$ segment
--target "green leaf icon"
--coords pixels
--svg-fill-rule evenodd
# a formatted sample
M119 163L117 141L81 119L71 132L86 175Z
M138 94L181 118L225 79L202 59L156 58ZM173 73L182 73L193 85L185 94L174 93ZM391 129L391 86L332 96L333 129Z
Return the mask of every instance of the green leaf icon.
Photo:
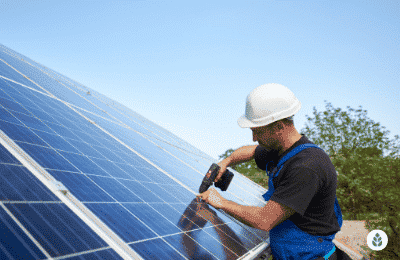
M373 239L372 244L376 247L381 246L382 244L382 239L379 234L380 233L376 233L376 234Z

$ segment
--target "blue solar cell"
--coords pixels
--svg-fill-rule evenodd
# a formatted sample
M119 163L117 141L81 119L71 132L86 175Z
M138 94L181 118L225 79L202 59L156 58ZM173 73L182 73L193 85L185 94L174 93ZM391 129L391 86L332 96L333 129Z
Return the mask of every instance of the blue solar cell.
M116 178L131 179L132 179L132 177L119 168L117 165L110 161L101 159L93 158L90 159L95 163L110 175Z
M140 240L153 238L157 236L157 235L142 223L129 212L120 205L116 204L109 204L85 203L86 206L91 210L104 222L126 242L131 242Z
M236 235L234 231L229 228L229 226L225 225L222 225L211 228L203 229L203 231L204 231L211 236L220 243L231 250L234 253L239 256L241 256L247 253L248 249L245 248L245 246L238 236Z
M29 110L33 108L33 109L37 109L38 108L31 100L20 94L18 95L12 95L9 99L13 101L18 103L23 104L24 108L29 111Z
M113 178L109 178L90 175L92 176L87 176L103 189L112 197L116 200L120 202L143 202L143 200L138 197L134 192L128 189L115 179Z
M150 203L151 208L152 207L160 213L183 231L193 230L194 229L198 229L199 227L188 219L186 216L180 213L171 206L169 204L161 203Z
M98 186L90 179L86 175L77 173L56 171L54 170L47 170L57 180L62 182L71 193L81 201L86 202L114 202L115 200Z
M118 156L112 151L108 148L107 148L100 146L94 146L93 148L97 150L104 158L106 158L111 161L121 163L127 163ZM107 141L105 140L104 140L105 142Z
M1 145L0 146L0 162L3 163L21 164L12 154Z
M189 220L201 228L210 227L214 225L202 216L208 216L205 214L197 214L197 212L201 213L202 212L204 207L199 206L198 207L196 202L194 200L191 204L187 205L188 204L183 204L171 203L170 206L177 210L180 214L184 216Z
M71 171L76 171L78 170L67 161L58 153L55 150L40 146L25 143L17 142L17 144L43 167L45 168L62 170Z
M177 198L171 195L157 184L152 183L142 182L142 186L143 185L165 201L165 202L170 203L178 203Z
M43 91L27 79L23 77L20 73L17 72L1 61L0 62L0 70L1 74L0 75L13 80L17 82L25 85L38 90L39 90ZM0 53L0 57L4 57L3 54L5 53L1 52ZM9 57L7 54L6 59L9 59ZM7 61L10 62L10 60Z
M187 204L192 202L192 200L196 198L196 195L189 191L185 188L181 186L175 185L160 185L163 189L168 191L169 193L174 195L178 200Z
M67 128L61 125L56 124L48 122L46 122L46 125L52 130L59 135L65 138L73 139L76 140L80 140L78 136L77 136L71 131Z
M155 168L154 166L148 165L148 167L136 167L137 171L138 170L144 175L150 178L154 183L163 184L168 184L175 185L177 184L174 180L169 177L164 173Z
M77 153L82 154L84 154L91 157L101 158L105 159L106 158L95 149L87 143L83 141L79 141L74 139L67 139L69 143L73 145L78 151Z
M211 260L218 259L209 251L203 247L190 237L184 233L180 234L164 237L165 240L175 248L182 254L189 259L194 259Z
M261 239L247 229L235 223L228 223L230 224L225 224L218 226L214 227L217 229L221 229L221 231L227 234L231 237L235 239L236 241L241 242L243 246L249 250L259 244L263 242ZM233 231L233 235L231 235L230 231L226 231L229 230Z
M6 99L0 98L0 103L5 109L15 111L21 113L23 113L27 115L31 115L29 111L27 110L21 105L13 101Z
M159 214L156 210L152 209L149 205L140 203L134 203L136 204L128 203L121 204L142 221L160 236L177 233L182 231L172 223L168 221L169 220Z
M47 258L40 250L22 230L11 218L5 211L3 208L0 208L0 259L42 259Z
M1 107L0 108L0 120L1 120L16 124L21 124L21 122L9 112L5 109Z
M99 260L110 259L114 260L122 259L120 260L124 259L112 249L106 249L108 250L104 250L88 253L82 254L82 255L65 258L62 259L75 260Z
M21 121L19 124L23 124L30 128L32 128L38 130L47 132L51 132L51 128L50 130L49 127L41 121L35 117L29 116L21 113L13 112L12 114Z
M36 130L33 130L33 132L46 142L49 145L55 149L75 153L79 153L79 151L61 137L55 134L56 133L52 134L49 133Z
M142 182L152 182L152 180L144 175L134 167L130 165L124 164L118 164L118 168L119 166L125 172L130 175L132 179Z
M88 226L63 204L7 204L6 206L50 255L54 257L71 254L98 248L105 247L106 243L99 238Z
M214 238L207 233L202 230L194 230L196 231L191 231L186 234L204 247L219 259L237 259L239 256L232 251L231 252L229 244L224 244L224 241L214 239Z
M154 193L148 189L138 182L136 181L122 181L123 185L138 196L139 198L148 203L155 202L163 202L163 200Z
M153 239L155 240L151 240L138 243L129 245L145 259L154 259L167 260L172 259L170 260L186 259L173 248L164 241L161 239Z
M59 123L54 117L50 116L47 112L43 111L44 110L30 108L30 111L32 114L33 115L46 123L46 122Z
M36 135L29 129L21 125L17 125L5 122L0 120L0 126L3 132L5 132L8 136L10 138L15 141L19 141L31 143L40 145L44 146L48 146L47 144Z
M59 201L59 199L51 192L31 173L23 166L8 165L0 164L0 200L5 201Z
M109 174L107 173L94 163L87 157L82 155L71 153L65 152L61 152L59 153L78 169L82 172L86 174L91 174L105 176L109 176ZM51 168L54 169L67 170L69 169L55 168ZM76 171L76 169L72 170L68 170L71 171Z

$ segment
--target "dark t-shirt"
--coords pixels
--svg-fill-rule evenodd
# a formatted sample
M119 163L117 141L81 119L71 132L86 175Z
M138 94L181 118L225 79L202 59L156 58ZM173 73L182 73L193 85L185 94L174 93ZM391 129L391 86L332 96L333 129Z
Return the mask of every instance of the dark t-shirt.
M340 230L340 228L334 210L337 182L337 176L336 171L329 157L323 150L316 148L307 148L285 162L278 176L274 178L273 182L275 191L270 199L294 210L296 212L288 218L299 228L303 231L312 235L323 236L334 234ZM300 144L312 143L308 138L303 135L301 139L278 157L277 152L273 150L269 151L265 148L261 146L256 147L254 158L258 167L265 171L267 164L269 172L275 167L280 159Z

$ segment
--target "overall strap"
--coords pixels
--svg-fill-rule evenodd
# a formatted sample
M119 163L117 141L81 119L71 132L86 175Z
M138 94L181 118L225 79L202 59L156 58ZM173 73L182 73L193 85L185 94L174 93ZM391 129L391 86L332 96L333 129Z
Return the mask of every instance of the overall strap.
M322 150L324 150L323 149L314 144L303 144L298 146L291 151L281 159L279 161L275 168L269 173L268 174L269 177L273 179L274 178L278 175L283 165L286 161L300 152L305 149L315 147L313 148L318 148Z
M312 148L310 147L318 148L322 150L323 149L314 144L301 144L295 148L281 159L278 163L277 166L278 168L283 165L286 161L298 153L307 148Z

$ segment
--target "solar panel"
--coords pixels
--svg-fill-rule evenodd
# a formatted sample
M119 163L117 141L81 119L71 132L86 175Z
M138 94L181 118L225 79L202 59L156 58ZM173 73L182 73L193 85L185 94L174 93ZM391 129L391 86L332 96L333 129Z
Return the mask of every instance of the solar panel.
M214 159L162 128L120 104L5 47L0 45L0 142L0 178L1 182L0 201L0 223L2 231L10 238L0 240L0 256L10 259L35 259L39 258L78 259L236 259L253 255L268 246L268 236L266 232L245 226L224 213L196 200L195 196L206 171ZM266 190L235 171L235 176L228 191L222 193L225 198L246 205L264 206L265 202L261 196Z

